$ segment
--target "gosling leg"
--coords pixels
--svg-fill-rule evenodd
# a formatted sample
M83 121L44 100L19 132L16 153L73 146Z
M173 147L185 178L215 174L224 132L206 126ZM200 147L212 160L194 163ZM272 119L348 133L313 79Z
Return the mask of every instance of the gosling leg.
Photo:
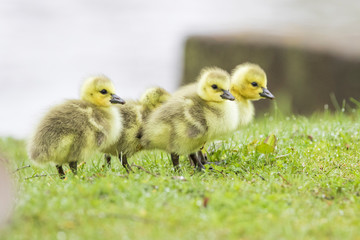
M196 153L193 153L189 155L189 156L195 164L197 170L200 171L204 169L205 169L205 168L198 157L197 157Z
M191 166L194 166L192 167L196 166L196 164L191 157L191 153L189 156L188 154L188 158Z
M63 169L62 166L63 165L56 165L57 170L59 174L60 179L64 179L65 178L65 174Z
M74 162L69 162L69 166L74 175L77 175L77 161L72 161Z
M107 154L104 155L106 162L106 164L108 168L111 168L111 156Z
M197 152L198 157L203 165L208 163L207 158L207 156L205 152L204 154L201 150Z
M119 159L121 162L123 167L126 169L127 173L131 172L129 171L133 172L133 171L127 160L127 158L126 154L119 154Z
M179 171L180 170L179 163L179 155L175 153L171 153L171 158L175 171Z

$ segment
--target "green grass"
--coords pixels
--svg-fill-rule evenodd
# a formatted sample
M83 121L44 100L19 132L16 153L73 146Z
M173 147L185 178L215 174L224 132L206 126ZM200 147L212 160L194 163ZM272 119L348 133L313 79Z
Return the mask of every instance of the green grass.
M101 167L104 162L100 154L80 168L78 176L67 173L67 180L60 180L55 174L56 170L54 166L37 167L27 160L24 142L8 138L0 138L0 150L9 160L10 171L31 163L31 167L22 169L13 174L17 185L17 194L15 211L9 225L0 232L0 239L360 239L360 158L358 154L360 149L360 111L354 111L347 114L341 113L333 114L329 113L315 114L310 117L293 116L289 117L267 116L257 120L247 128L234 134L231 139L211 145L210 160L215 161L224 160L214 171L208 170L204 173L195 173L184 156L181 160L184 180L173 177L180 175L173 172L168 154L160 152L149 152L138 155L130 160L153 174L135 168L135 173L128 175L117 160L113 160L112 170ZM260 142L269 134L274 134L278 140L275 152L265 155L255 151L251 143L255 141ZM41 174L51 175L46 177L26 178Z

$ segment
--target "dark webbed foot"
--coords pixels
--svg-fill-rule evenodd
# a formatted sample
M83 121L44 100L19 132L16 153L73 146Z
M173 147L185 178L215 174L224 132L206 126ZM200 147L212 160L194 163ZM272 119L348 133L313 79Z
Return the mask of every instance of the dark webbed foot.
M197 153L198 157L202 163L203 165L208 164L220 165L222 161L212 162L208 161L207 154L202 152L203 151L198 151ZM212 170L212 167L208 168L211 170Z
M77 175L77 161L72 161L74 162L69 162L69 166L74 175Z
M194 159L193 154L189 154L188 157L189 161L191 166L197 166L197 159L195 162Z
M126 170L128 174L131 170L132 173L133 171L127 160L127 158L126 154L119 154L119 159L122 164L122 165Z
M171 158L175 171L179 171L180 170L179 163L179 155L175 153L171 153Z
M111 168L111 156L107 154L104 155L106 163L106 164L108 168Z
M200 171L204 169L205 169L205 168L196 154L197 153L193 153L189 155L189 156L192 160L194 163L197 170Z
M64 179L65 178L65 174L63 169L62 166L63 165L56 165L57 170L59 174L60 179Z

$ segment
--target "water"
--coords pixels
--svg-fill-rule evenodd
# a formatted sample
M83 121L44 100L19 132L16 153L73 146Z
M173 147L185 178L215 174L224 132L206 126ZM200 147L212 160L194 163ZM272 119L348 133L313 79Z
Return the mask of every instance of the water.
M85 77L95 73L104 73L114 81L119 95L124 98L137 98L147 87L159 85L171 91L175 90L181 77L182 65L182 48L187 35L195 34L223 34L250 31L277 33L292 30L311 29L315 32L331 34L335 28L341 29L340 39L358 39L357 31L352 26L358 26L360 13L360 4L354 1L320 1L258 0L254 1L222 0L173 1L161 0L144 1L136 0L86 0L43 1L39 0L0 0L0 82L2 90L0 96L0 136L27 137L38 120L49 106L68 98L77 98L80 84Z

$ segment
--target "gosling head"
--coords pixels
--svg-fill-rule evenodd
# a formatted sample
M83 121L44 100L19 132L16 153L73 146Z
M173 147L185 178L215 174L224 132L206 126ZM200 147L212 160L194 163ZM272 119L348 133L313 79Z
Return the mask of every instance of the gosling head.
M217 102L221 102L227 100L231 100L232 102L236 98L229 92L231 80L230 82L230 76L225 70L218 68L204 68L201 72L198 81L198 87L197 92L199 96L203 99L207 101Z
M98 76L90 77L85 80L81 88L81 99L88 102L95 104L97 106L108 107L112 104L117 104L115 103L123 104L126 102L115 94L114 86L110 79L105 76Z
M156 108L160 105L166 102L169 98L171 96L169 92L168 92L164 89L160 87L154 87L146 90L144 94L141 96L140 101L141 103L149 109L151 110Z
M235 96L237 100L241 101L242 100L258 100L262 98L274 99L275 98L271 92L267 88L267 78L265 73L263 69L259 66L255 64L249 63L245 63L237 66L233 71L231 77L231 93Z

